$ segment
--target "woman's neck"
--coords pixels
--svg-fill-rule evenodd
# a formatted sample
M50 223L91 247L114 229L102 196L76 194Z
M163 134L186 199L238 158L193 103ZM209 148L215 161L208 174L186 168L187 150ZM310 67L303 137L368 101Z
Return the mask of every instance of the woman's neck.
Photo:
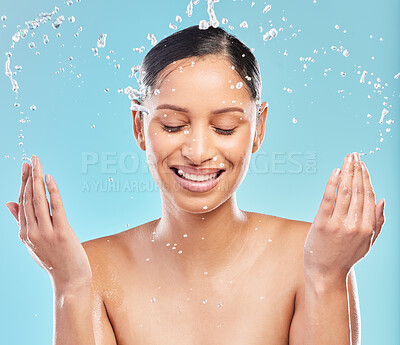
M245 246L249 237L248 225L249 221L246 213L238 208L236 201L236 193L231 198L214 210L204 213L193 214L179 209L168 200L162 198L162 216L155 224L153 232L159 258L173 267L174 271L184 279L193 280L200 279L206 275L215 276L224 271L237 259L238 255Z

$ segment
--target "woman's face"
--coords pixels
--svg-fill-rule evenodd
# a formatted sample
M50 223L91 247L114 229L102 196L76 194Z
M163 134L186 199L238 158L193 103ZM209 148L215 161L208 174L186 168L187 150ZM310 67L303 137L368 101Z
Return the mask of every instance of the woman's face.
M143 121L140 120L137 112L133 111L134 121L134 131L139 147L146 152L150 172L164 195L172 204L188 212L195 213L207 212L217 207L231 197L245 177L252 153L257 150L262 141L267 110L264 102L260 121L256 126L257 104L251 97L245 83L236 72L228 59L221 56L209 55L201 58L186 58L171 64L164 69L159 77L158 90L144 101L143 105L149 110L149 114L143 114Z

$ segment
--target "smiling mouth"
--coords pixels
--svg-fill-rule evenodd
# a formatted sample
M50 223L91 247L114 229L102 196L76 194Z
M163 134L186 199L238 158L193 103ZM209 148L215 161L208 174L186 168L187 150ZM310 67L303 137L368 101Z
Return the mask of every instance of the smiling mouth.
M189 181L200 182L217 179L224 171L223 169L215 173L206 175L199 175L186 173L179 169L172 167L170 169L179 177Z

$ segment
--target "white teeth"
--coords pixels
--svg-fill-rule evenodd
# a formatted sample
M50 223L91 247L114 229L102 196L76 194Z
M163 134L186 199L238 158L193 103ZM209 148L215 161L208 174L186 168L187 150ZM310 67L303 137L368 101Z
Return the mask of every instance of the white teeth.
M183 170L179 169L178 172L179 175L189 180L197 181L201 181L200 182L212 179L215 179L217 175L217 173L205 175L199 175L191 174L183 172Z

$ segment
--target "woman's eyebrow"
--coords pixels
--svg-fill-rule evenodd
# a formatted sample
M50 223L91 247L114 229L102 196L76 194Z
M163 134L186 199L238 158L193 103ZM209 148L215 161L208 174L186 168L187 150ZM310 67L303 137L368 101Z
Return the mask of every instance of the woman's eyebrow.
M185 113L189 113L190 111L186 108L184 108L177 106L169 104L163 104L158 106L157 106L156 110L165 109L175 110L176 111ZM226 108L218 109L211 112L211 114L219 114L233 112L239 112L244 113L244 111L242 108L238 107L228 107Z

